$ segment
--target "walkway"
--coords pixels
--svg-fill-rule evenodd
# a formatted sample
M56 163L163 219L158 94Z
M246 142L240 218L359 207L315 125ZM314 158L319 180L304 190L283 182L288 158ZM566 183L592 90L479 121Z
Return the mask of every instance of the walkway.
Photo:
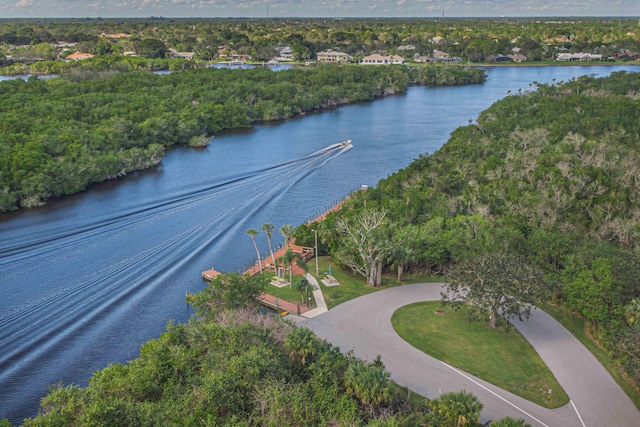
M385 289L344 303L321 315L302 321L319 336L338 346L345 352L352 349L356 356L372 361L379 354L393 380L429 398L436 398L442 393L464 389L476 395L484 405L481 417L482 422L507 416L524 419L534 427L599 427L603 426L640 427L640 414L631 401L600 364L575 338L549 316L536 309L528 323L516 322L516 326L531 343L571 398L571 402L563 407L552 410L544 408L454 368L417 350L397 335L391 324L391 316L399 308L410 303L440 299L442 284L417 284Z
M316 304L316 308L305 313L302 315L307 318L312 318L320 314L327 312L328 310L327 306L325 301L320 287L315 277L306 272L305 277L308 281L314 288L313 293Z
M292 315L297 315L298 306L302 315L313 310L302 303L299 304L280 299L272 295L265 293L263 293L257 298L267 305L285 310Z
M284 255L288 248L291 248L292 252L299 255L306 261L313 256L313 248L311 248L295 245L294 242L289 242L288 244L278 249L274 253L274 257L277 263L280 258ZM261 260L262 267L262 271L272 270L276 275L274 266L272 264L272 259L270 253L268 256ZM244 272L244 274L248 274L252 276L260 272L260 266L256 260L256 264ZM305 271L294 263L292 265L292 274L303 275Z

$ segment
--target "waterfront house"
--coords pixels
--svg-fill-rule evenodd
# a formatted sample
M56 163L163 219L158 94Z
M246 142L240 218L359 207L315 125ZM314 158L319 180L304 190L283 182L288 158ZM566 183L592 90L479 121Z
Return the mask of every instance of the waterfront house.
M379 54L373 54L371 55L365 56L362 60L361 64L372 65L390 65L388 64L402 65L404 62L404 58L400 56L396 55L391 55L387 56Z
M329 63L339 63L350 62L354 59L352 56L347 54L347 53L330 50L326 51L321 51L316 54L318 62Z

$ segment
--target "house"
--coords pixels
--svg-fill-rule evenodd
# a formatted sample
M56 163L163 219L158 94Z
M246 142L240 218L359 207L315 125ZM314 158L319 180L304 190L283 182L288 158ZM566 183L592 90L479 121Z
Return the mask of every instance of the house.
M290 61L294 60L292 48L288 46L283 46L285 47L277 47L274 49L278 52L278 56L276 59L280 61Z
M73 47L77 44L74 42L59 41L53 45L55 47L60 49L65 48Z
M461 58L457 57L449 57L448 53L444 52L434 49L432 59L431 57L430 62L461 62L462 60Z
M486 59L490 60L488 61L503 62L511 62L512 60L512 58L511 57L506 55L499 54L497 55L492 55Z
M515 62L519 63L523 62L526 62L528 59L528 57L524 55L517 53L516 54L512 54L508 55L514 63Z
M76 61L81 60L85 60L94 57L94 55L90 53L78 52L76 52L71 54L66 57L67 60L74 60Z
M169 50L174 58L179 58L188 59L190 60L194 58L194 52L179 52L174 49L169 49Z
M557 54L556 61L581 61L602 60L602 54L578 53L570 53L562 52Z
M385 56L378 54L373 54L367 56L363 58L361 64L370 65L387 65L391 64L398 65L402 65L404 62L404 58L400 56L396 55Z
M219 46L217 52L217 57L220 59L227 59L235 55L237 55L237 52L233 49L228 46Z
M99 37L101 38L116 39L116 40L126 38L128 38L132 36L130 34L122 33L113 34L101 33Z
M349 62L353 60L352 56L347 54L347 53L330 50L326 51L319 52L316 54L318 62L329 63L340 63Z

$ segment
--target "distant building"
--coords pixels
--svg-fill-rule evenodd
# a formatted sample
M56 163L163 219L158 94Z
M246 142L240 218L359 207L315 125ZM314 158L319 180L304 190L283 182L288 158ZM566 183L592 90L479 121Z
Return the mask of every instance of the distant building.
M94 55L90 53L78 52L76 52L71 54L66 57L67 60L74 60L76 61L81 60L85 60L94 57Z
M556 57L556 61L589 61L598 60L598 61L602 60L602 54L578 53L569 53L561 52L563 53L558 53Z
M433 54L434 55L430 58L429 62L452 62L456 63L462 61L462 59L458 57L450 57L448 53L437 50L434 49Z
M276 59L280 61L290 61L294 60L292 48L288 46L283 46L285 47L277 47L274 49L278 52L278 56Z
M385 56L378 54L373 54L367 56L363 58L361 64L370 65L388 65L392 64L397 65L402 65L404 62L404 58L400 56L396 55Z
M100 38L119 39L132 37L131 36L131 35L124 33L113 34L101 33L100 36Z
M329 63L340 63L349 62L353 60L352 56L347 54L347 53L330 50L326 51L319 52L316 54L318 62Z
M179 52L174 49L169 49L169 50L174 58L179 58L188 59L190 60L194 58L195 53L193 52Z
M403 51L414 50L417 48L413 45L402 45L397 48L398 51Z
M54 43L54 47L59 48L73 47L77 44L74 42L58 41L55 45Z
M524 55L516 53L516 54L507 55L515 62L519 62L518 63L522 62L526 62L528 59L528 57Z

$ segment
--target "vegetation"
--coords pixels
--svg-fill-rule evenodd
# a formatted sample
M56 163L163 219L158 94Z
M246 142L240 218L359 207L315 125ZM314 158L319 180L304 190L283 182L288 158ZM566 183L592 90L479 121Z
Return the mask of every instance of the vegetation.
M168 67L172 62L163 62L165 56L175 56L174 52L192 52L194 60L181 60L180 66L191 66L218 59L231 52L265 62L279 55L276 48L289 47L294 60L301 61L314 60L318 52L331 49L347 52L357 61L367 55L380 52L403 56L408 62L422 56L431 56L436 49L467 62L497 62L515 51L535 62L555 60L557 52L585 52L601 54L604 59L629 60L640 51L640 36L636 18L575 18L567 19L513 18L438 18L428 19L135 19L63 20L0 20L0 52L11 55L1 65L0 73L53 72L67 62L55 61L56 57L64 59L74 51L89 52L102 60L116 58L126 64L134 64L138 67Z
M497 386L545 407L556 408L568 403L569 398L551 373L532 347L517 330L501 328L495 329L487 328L485 320L468 323L466 309L461 311L444 309L438 302L422 302L403 307L393 314L392 321L394 328L403 339L422 351L436 358L485 380ZM547 400L547 391L550 387L553 391L552 399Z
M217 133L403 91L409 84L457 84L482 82L483 72L455 67L357 67L317 66L282 71L194 69L162 76L136 70L200 68L218 55L217 46L268 59L274 46L291 45L298 60L312 59L317 51L338 48L359 58L374 51L397 53L411 43L407 57L441 50L469 61L487 61L516 47L535 60L551 60L558 51L595 52L621 59L639 51L636 19L604 19L549 23L532 20L288 20L221 21L107 20L96 25L82 21L0 21L0 51L13 57L3 59L4 73L59 73L61 78L0 82L0 212L42 204L49 198L82 191L90 184L156 165L167 147L182 143L200 146ZM378 288L391 273L401 282L405 274L443 274L464 287L472 283L463 273L478 260L494 260L497 246L509 248L511 267L529 266L544 275L544 289L534 300L550 294L553 302L584 320L582 332L615 358L619 381L627 380L626 389L640 394L639 303L640 293L638 153L640 75L620 72L605 79L587 77L545 85L531 84L538 90L510 95L481 114L476 123L455 130L449 142L434 155L425 155L368 191L354 195L343 209L318 225L321 252L366 278L369 285L349 285L352 276L336 272L340 290L327 289L329 305ZM395 393L380 362L365 363L316 338L311 332L255 312L255 296L264 290L265 279L228 274L191 299L198 313L187 325L169 325L165 334L142 347L139 359L95 373L88 388L58 386L42 402L42 414L25 425L327 425L474 425L482 404L463 391L422 405L409 402ZM66 38L97 57L80 64L59 61L48 43ZM309 227L283 231L287 238L294 234L298 243L311 246ZM195 51L198 61L166 58L170 48ZM514 283L494 283L507 289L496 302L514 295ZM487 303L484 314L496 320L500 307ZM133 32L121 41L101 33ZM120 54L130 49L141 57L131 59ZM528 273L518 285L535 284ZM521 420L503 420L502 425L522 425ZM491 276L486 270L476 280Z
M375 211L384 211L386 224L376 230L382 240L393 243L380 259L382 275L402 269L409 272L438 272L469 286L468 277L455 273L475 262L495 256L496 248L506 248L514 269L526 266L539 272L535 281L543 285L534 295L539 301L549 294L552 301L584 317L588 335L616 359L628 380L631 389L640 394L640 347L637 342L639 323L630 321L637 311L632 301L640 296L639 219L640 203L637 179L640 127L640 74L618 72L602 79L586 76L569 81L537 86L537 90L508 96L482 113L476 123L457 129L447 143L434 155L424 155L405 168L365 192L355 193L339 212L330 214L318 233L323 247L339 265L350 266L350 260L341 260L340 255L351 244L337 231L336 224L351 221ZM534 284L533 277L519 283L495 282L510 289L501 298ZM308 234L302 226L299 239L308 239ZM476 278L493 276L488 270ZM485 316L489 316L490 305L485 305Z
M320 274L317 278L321 288L326 304L329 309L349 300L386 288L386 284L379 287L375 287L367 286L362 277L352 274L337 267L335 261L328 257L319 257L319 266ZM332 274L340 284L339 286L325 286L322 282L329 269L332 265ZM392 286L396 284L390 282L389 285Z
M44 204L48 198L79 192L92 183L118 178L132 172L159 164L166 147L187 143L198 146L210 136L225 131L250 127L253 122L284 119L291 116L350 102L371 100L379 96L402 91L411 83L467 83L484 81L484 72L448 67L434 67L419 70L406 68L325 66L273 72L265 68L246 70L211 69L186 71L164 75L141 72L118 73L114 70L90 80L70 81L70 76L45 80L33 77L26 81L19 79L0 83L0 95L4 101L0 109L0 212Z
M95 425L128 426L222 425L235 426L384 425L403 426L418 425L449 426L432 414L425 400L409 401L393 387L381 362L366 363L317 338L309 329L296 327L276 316L258 314L253 297L265 286L265 279L230 274L219 276L208 288L193 297L196 314L188 323L180 325L169 324L162 336L143 345L138 358L125 364L114 364L94 374L86 388L74 386L55 386L43 400L41 412L37 417L25 420L24 426L47 426L54 425L77 426Z
M465 307L471 319L481 320L488 314L490 328L496 328L498 318L506 319L505 326L509 328L511 319L518 319L529 318L534 303L545 300L548 295L547 288L543 286L539 273L532 269L522 258L503 252L490 253L486 256L475 257L464 261L452 267L448 274L449 282L445 284L446 292L442 294L442 301L445 306L452 306L456 308Z

